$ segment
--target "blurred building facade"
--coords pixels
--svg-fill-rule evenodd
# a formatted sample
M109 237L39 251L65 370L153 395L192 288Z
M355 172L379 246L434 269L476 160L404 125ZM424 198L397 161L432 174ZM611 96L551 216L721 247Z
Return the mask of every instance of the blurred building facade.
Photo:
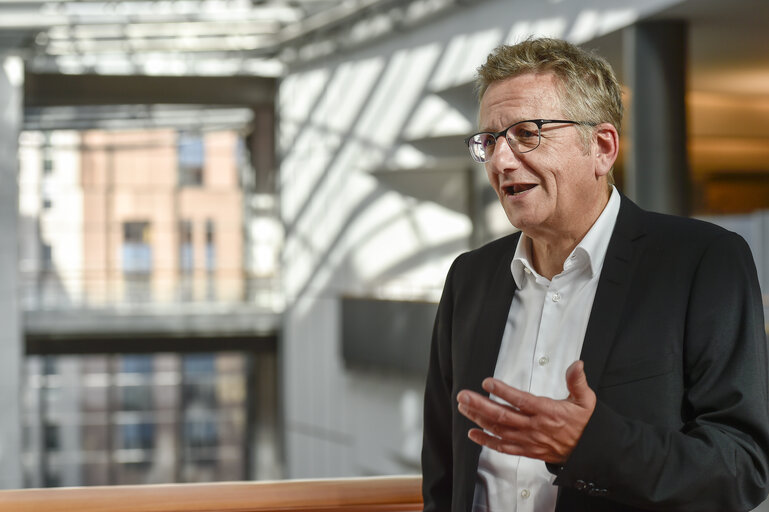
M24 484L28 487L143 484L150 483L227 481L248 479L249 473L246 446L248 427L246 375L246 358L237 352L211 354L157 354L62 356L31 356L25 365L24 426Z
M90 315L65 343L72 344L78 336L126 337L125 329L108 327L116 311L158 310L167 314L198 314L202 308L224 308L220 321L232 321L225 308L246 305L250 278L245 250L246 229L242 177L245 162L243 141L236 131L190 132L167 129L134 131L83 131L25 132L21 134L19 179L21 296L22 307L36 318L44 311L69 316ZM24 485L37 487L238 480L250 478L254 473L251 449L254 432L272 429L268 418L276 418L275 403L253 405L259 397L275 391L273 382L254 380L254 354L247 351L186 351L187 338L201 333L175 329L165 335L173 352L120 353L120 347L104 346L99 354L44 354L27 356L24 368L23 424L24 428ZM156 328L134 315L130 320L138 325L134 337L143 339ZM268 366L274 354L261 356Z
M246 288L244 201L239 172L243 164L243 148L235 132L181 133L171 130L132 132L23 132L20 147L20 207L23 245L20 258L24 291L22 302L39 309L85 306L96 308L116 304L175 304L179 302L241 302Z

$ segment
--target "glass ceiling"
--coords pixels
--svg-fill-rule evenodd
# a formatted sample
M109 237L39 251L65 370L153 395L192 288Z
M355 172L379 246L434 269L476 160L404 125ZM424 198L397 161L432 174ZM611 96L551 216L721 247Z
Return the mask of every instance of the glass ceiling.
M406 8L415 3L451 3L399 0L160 0L155 1L45 0L0 0L0 50L7 48L20 52L29 69L37 72L172 75L222 75L243 74L275 77L282 73L288 47L302 39L330 29L336 29L364 14L369 17L378 10Z

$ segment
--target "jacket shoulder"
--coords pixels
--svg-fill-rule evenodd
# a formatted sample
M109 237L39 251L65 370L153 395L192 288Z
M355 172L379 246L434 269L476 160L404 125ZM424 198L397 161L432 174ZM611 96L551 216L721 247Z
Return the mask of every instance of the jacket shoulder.
M512 260L521 232L519 231L487 243L482 246L459 255L456 261L463 263L476 263L490 259L495 261L508 255Z
M722 227L707 221L698 219L654 212L644 210L628 199L623 196L622 203L615 231L623 232L632 239L639 234L647 235L659 242L667 244L671 247L690 245L711 244L715 239L728 238L743 240L740 236Z
M708 245L718 239L737 239L742 240L741 236L720 226L704 220L657 213L646 212L647 221L646 225L648 234L663 239L667 243L682 245L692 244L697 245L703 244Z
M511 282L513 277L509 272L505 273L504 268L508 269L514 255L521 233L517 232L490 242L478 248L462 253L454 260L448 275L448 281L452 282L454 287L467 293L471 290L477 290L487 288L499 280L506 280L509 275Z

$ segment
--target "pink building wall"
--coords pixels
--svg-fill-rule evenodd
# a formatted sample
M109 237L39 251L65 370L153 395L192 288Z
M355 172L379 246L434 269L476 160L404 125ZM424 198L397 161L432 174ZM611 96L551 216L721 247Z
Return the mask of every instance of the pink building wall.
M182 296L184 301L237 301L242 299L244 286L242 194L238 180L237 135L232 132L217 132L204 134L204 160L202 184L198 186L179 186L177 132L172 130L113 132L92 131L83 133L82 166L82 182L84 193L84 235L86 292L90 302L119 302L126 297L127 282L123 272L124 222L147 222L149 226L147 241L151 248L151 273L147 287L147 300L153 302L176 302ZM191 221L194 268L191 273L183 276L180 266L180 221ZM215 267L210 273L206 267L206 222L214 225ZM187 286L187 291L180 295L181 286Z

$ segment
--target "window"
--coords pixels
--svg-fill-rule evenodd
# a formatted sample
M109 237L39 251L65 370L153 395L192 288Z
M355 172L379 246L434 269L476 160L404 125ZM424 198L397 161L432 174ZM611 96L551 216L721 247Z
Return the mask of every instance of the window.
M59 487L61 484L61 471L54 468L47 468L45 472L43 486L46 487Z
M58 372L57 358L52 356L42 357L42 373L45 375L56 375Z
M197 408L209 408L213 407L217 400L215 383L216 371L214 354L203 353L205 354L192 354L184 355L182 359L182 367L184 384L183 389L183 397L185 405Z
M194 257L193 234L192 222L188 220L182 220L179 224L179 263L180 273L183 275L188 275L193 273L194 267Z
M179 185L183 187L188 186L203 186L203 172L205 160L205 151L204 138L202 134L189 132L179 132L177 147L178 149L178 173Z
M44 175L49 175L53 172L54 168L54 164L53 153L51 148L45 148L43 156L43 171Z
M192 418L188 412L184 428L184 435L185 443L192 448L213 448L217 446L218 440L217 425L214 411L205 416L199 414L197 418Z
M155 427L154 423L144 422L139 422L135 423L131 422L120 425L118 430L119 434L118 440L119 440L118 448L132 450L132 449L153 450L155 443Z
M189 220L183 220L179 222L178 233L179 247L178 245L179 285L178 292L179 300L184 302L191 301L194 297L194 255L193 232L193 223Z
M206 298L209 300L216 300L216 280L214 275L216 271L216 244L215 225L212 219L206 220L206 235L205 252L206 262L205 260L207 277L206 286Z
M122 379L118 379L120 394L119 408L124 411L151 411L153 407L152 386L153 356L145 354L140 355L123 355L120 359L121 375Z
M122 268L125 284L125 299L129 302L135 302L147 300L150 296L150 279L152 271L152 249L150 243L150 226L148 222L124 222L123 227Z
M120 401L119 405L121 410L126 411L142 411L150 409L153 405L150 385L134 384L129 384L120 387Z
M216 371L214 354L205 353L203 354L189 354L183 356L183 370L185 374L189 374L193 377L197 377L203 374L212 374Z
M123 355L121 358L121 367L123 373L132 373L151 374L153 370L153 361L152 356L143 354L139 355Z
M215 272L216 268L216 256L215 225L213 220L210 219L206 221L206 271L210 274Z
M41 246L41 264L43 272L53 270L54 266L53 259L53 250L51 245L42 241Z
M60 448L60 433L59 426L55 424L49 423L44 424L44 445L46 450L50 452L53 451L58 451Z
M150 231L148 222L125 222L123 226L124 236L122 254L122 266L124 274L147 274L151 272L152 268L152 253L150 243Z

